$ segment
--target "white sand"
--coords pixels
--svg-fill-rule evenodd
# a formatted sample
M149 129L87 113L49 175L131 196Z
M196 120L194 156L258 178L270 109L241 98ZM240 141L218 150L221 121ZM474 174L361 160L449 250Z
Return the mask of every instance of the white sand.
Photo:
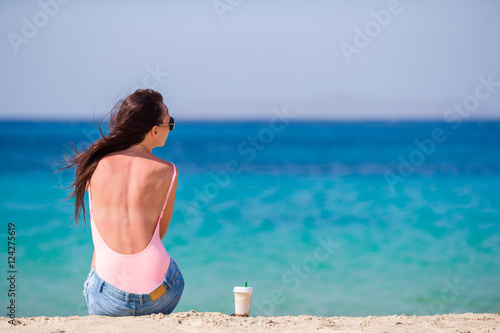
M269 331L282 332L323 332L327 331L344 332L451 332L455 333L478 332L500 332L500 316L496 314L455 314L428 316L410 316L400 315L377 317L379 316L359 317L320 317L310 316L252 317L246 318L234 317L214 312L199 313L192 310L188 312L184 312L167 315L158 314L138 317L112 317L90 316L52 317L22 317L16 319L17 325L13 326L8 323L9 318L0 318L0 332L55 332L59 333L68 332L142 332L252 332Z

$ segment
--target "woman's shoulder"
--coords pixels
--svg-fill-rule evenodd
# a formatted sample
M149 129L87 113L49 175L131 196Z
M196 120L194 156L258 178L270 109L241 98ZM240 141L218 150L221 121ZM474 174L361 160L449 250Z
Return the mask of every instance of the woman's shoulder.
M177 169L174 163L167 161L157 157L153 157L155 158L147 162L149 165L151 169L150 170L158 176L162 178L165 177L170 178L174 173L176 174L177 173Z
M177 169L173 162L171 162L159 159L161 160L157 162L160 164L158 166L159 170L167 173L170 174L175 172L176 174L177 170Z
M173 162L167 161L160 158L156 156L152 155L152 156L149 160L151 163L151 165L157 168L164 170L170 171L174 171L175 168L176 170L176 167Z
M104 157L99 163L98 168L116 172L117 168L122 170L126 169L141 170L141 172L168 175L178 171L173 162L166 161L154 155L148 156L140 156L141 158L137 158L139 156L121 152L110 154Z

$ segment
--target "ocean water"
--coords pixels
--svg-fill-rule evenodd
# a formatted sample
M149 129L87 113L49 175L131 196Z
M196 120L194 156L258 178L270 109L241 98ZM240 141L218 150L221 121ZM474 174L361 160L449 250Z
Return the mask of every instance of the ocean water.
M252 122L180 122L163 147L154 149L155 154L178 165L179 176L175 210L169 230L163 241L170 255L176 259L184 275L186 288L176 311L214 311L230 314L234 312L233 287L247 283L254 288L251 315L282 315L355 316L405 314L410 315L473 312L499 312L500 305L500 123L384 122L294 122L290 123ZM0 257L3 277L0 284L0 298L5 317L9 298L7 236L9 223L15 224L16 316L86 315L86 307L82 293L83 283L89 271L93 248L90 231L83 222L74 227L71 204L64 200L68 193L64 188L72 181L72 171L54 172L61 166L62 156L70 152L69 141L83 148L98 137L98 131L89 122L0 122L0 182L1 244Z

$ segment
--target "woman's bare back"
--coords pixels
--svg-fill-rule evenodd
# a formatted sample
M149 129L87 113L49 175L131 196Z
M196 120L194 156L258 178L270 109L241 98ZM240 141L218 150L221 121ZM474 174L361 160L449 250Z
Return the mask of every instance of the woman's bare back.
M152 238L174 171L173 165L133 147L124 151L111 154L101 159L91 179L92 215L97 228L102 238L109 247L116 252L123 254L137 254L146 248ZM168 204L165 214L161 221L160 234L162 238L170 222L171 214L167 214ZM169 201L172 201L172 209L176 186L173 186Z

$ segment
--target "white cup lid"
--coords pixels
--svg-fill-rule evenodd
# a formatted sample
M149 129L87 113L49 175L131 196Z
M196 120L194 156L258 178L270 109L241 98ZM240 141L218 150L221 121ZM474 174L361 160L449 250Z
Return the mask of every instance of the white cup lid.
M234 287L233 292L246 293L253 293L253 288L251 287Z

